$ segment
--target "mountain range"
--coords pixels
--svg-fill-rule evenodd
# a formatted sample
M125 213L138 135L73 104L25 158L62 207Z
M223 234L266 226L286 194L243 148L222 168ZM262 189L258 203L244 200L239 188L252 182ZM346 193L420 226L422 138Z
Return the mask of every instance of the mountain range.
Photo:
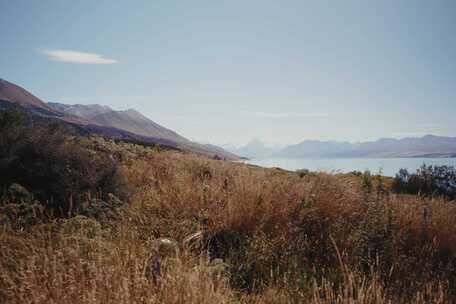
M99 125L106 126L128 131L132 133L149 137L153 137L181 142L190 143L190 141L171 130L161 126L144 116L134 109L130 109L123 111L116 111L107 106L102 106L97 104L89 105L79 105L81 104L70 105L52 102L47 103L54 109L67 114L79 116Z
M456 157L456 138L431 135L420 137L409 137L401 139L385 138L374 141L354 143L347 142L308 140L295 144L282 147L266 145L259 140L255 140L242 147L224 146L223 148L208 144L200 144L192 141L167 128L154 122L134 109L119 111L106 106L97 104L87 105L77 104L71 105L55 102L46 103L23 88L0 78L0 109L13 105L19 106L35 115L51 119L58 119L67 123L78 126L87 131L113 138L119 138L155 144L192 152L210 157L234 160L238 160L239 156L251 158L273 157L292 158L351 158L355 157L378 158L409 157Z
M0 109L12 106L19 106L34 115L38 115L50 119L57 119L69 124L75 125L89 132L95 133L112 138L118 138L160 145L191 152L210 157L233 160L239 159L238 156L219 147L208 144L200 144L187 139L173 131L154 122L137 111L133 109L129 109L124 111L117 111L107 106L99 105L95 104L91 105L80 105L82 104L69 105L61 103L53 102L46 103L23 88L0 78Z
M286 146L281 148L268 146L257 139L241 147L237 148L226 146L228 150L239 155L250 158L278 157L283 158L388 158L415 157L456 157L456 137L447 137L431 135L426 135L422 137L409 137L400 139L384 138L374 141L356 143L331 141L306 140L300 143Z

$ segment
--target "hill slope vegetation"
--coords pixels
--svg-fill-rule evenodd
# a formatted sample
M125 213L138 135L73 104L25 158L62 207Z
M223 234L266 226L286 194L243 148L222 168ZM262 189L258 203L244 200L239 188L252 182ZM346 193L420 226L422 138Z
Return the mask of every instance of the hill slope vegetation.
M304 171L292 172L215 160L171 150L164 150L80 133L43 122L39 135L59 128L59 137L27 136L37 131L19 114L11 113L0 118L0 127L10 132L0 132L0 164L13 171L12 162L20 163L23 170L2 176L0 210L0 302L7 303L358 303L448 303L456 301L456 228L453 224L456 213L455 202L443 197L395 194L390 191L391 180L365 174L331 175ZM62 186L56 187L53 180L33 178L38 164L43 173L60 172ZM91 176L101 167L113 168L106 174ZM26 163L31 154L37 162ZM17 140L17 133L25 140Z

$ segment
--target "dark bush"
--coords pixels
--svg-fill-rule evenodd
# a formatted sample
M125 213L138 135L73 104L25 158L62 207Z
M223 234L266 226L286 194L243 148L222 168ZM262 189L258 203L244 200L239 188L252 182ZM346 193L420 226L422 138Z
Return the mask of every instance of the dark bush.
M310 174L310 170L306 169L300 169L296 170L296 172L300 178L306 177L305 176Z
M101 199L108 199L108 194L112 193L124 200L128 194L127 188L122 176L119 172L117 161L108 152L92 151L81 145L76 143L75 138L79 135L76 129L61 122L32 116L16 108L0 112L0 186L3 191L13 183L17 183L23 186L31 192L37 200L44 202L46 207L59 215L68 215L76 212L82 207L82 203L93 197Z
M43 206L37 201L33 199L33 195L21 185L14 183L8 189L4 195L0 198L0 225L9 225L18 228L23 228L35 224L41 223L44 217L43 211Z
M368 170L367 170L361 175L362 185L363 189L369 193L372 192L373 188L372 177L371 172Z
M437 195L444 196L450 199L456 198L456 169L451 166L427 166L424 164L414 173L410 173L405 169L400 169L393 180L392 189L394 192L398 193L421 194L427 196Z

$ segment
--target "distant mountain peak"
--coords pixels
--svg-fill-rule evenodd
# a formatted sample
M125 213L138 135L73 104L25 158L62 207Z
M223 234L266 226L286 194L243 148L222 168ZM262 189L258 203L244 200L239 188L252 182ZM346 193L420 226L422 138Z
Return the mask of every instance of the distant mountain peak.
M94 116L113 111L109 106L107 106L96 104L91 104L87 105L77 104L70 105L54 102L47 103L53 108L68 114L79 116L88 119L92 119Z
M151 137L179 142L190 142L187 139L179 135L173 131L163 127L141 114L140 112L134 109L121 110L117 111L107 106L97 105L99 104L84 105L78 104L70 105L58 103L48 103L53 107L58 110L71 114L80 116L90 120L94 124L111 127L123 130L143 136Z
M150 120L148 118L138 111L134 109L131 108L123 111L118 111L126 114L130 116L130 117L144 119Z
M121 112L129 113L133 114L142 115L141 113L136 110L132 108L130 108Z
M430 134L427 134L425 135L421 138L426 139L431 139L438 138L441 136L438 136Z
M446 137L429 134L421 137L408 137L400 139L390 138L381 138L375 141L359 142L355 143L334 141L305 140L299 143L286 146L282 148L277 147L276 149L265 147L260 140L254 140L242 147L238 147L230 148L230 151L242 156L251 157L261 157L308 158L331 158L372 157L381 158L404 157L456 157L456 137Z

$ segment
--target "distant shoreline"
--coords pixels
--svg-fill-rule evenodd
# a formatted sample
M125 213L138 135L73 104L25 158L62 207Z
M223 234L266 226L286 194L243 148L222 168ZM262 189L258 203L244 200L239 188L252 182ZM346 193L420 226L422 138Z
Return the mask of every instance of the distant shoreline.
M427 165L450 166L456 167L456 157L441 157L437 158L425 157L380 158L369 158L365 157L363 158L256 158L248 160L239 161L250 165L254 165L267 168L272 168L276 167L291 171L295 171L301 169L307 169L311 171L321 171L335 173L348 173L354 171L370 171L374 173L379 172L385 176L394 176L400 169L404 168L414 172L416 170L420 168L423 164Z
M391 159L452 159L456 158L456 154L452 154L448 155L429 155L407 156L387 156L383 157L379 156L378 157L374 156L344 156L346 157L340 156L336 156L306 157L295 157L275 156L253 157L240 157L239 161L250 160L273 159L284 159L297 160L301 159L306 160L311 160L334 159Z

